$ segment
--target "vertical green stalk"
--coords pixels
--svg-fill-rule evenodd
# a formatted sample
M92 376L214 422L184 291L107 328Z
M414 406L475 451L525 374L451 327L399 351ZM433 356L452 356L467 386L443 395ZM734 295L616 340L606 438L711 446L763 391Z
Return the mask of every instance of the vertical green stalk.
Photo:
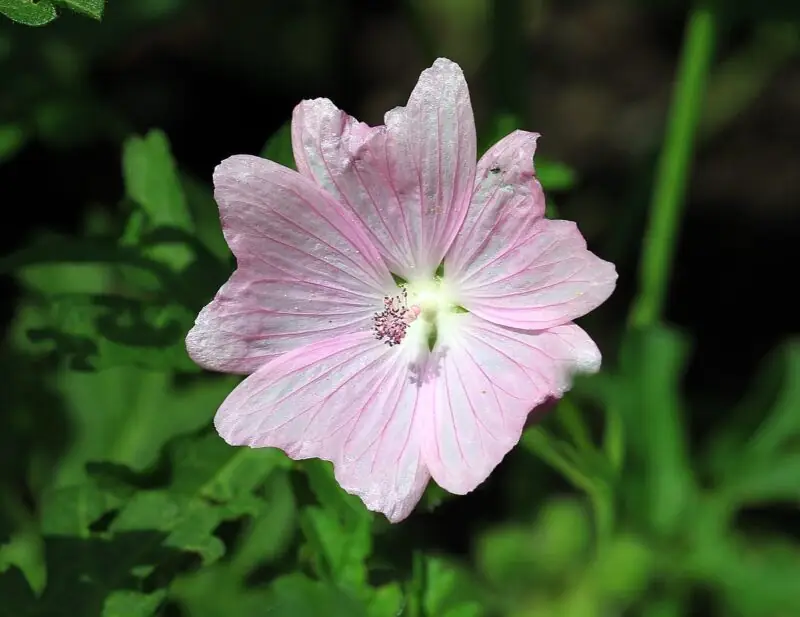
M644 240L639 276L640 290L629 317L629 326L640 327L649 325L660 320L669 281L677 234L698 124L703 108L703 103L715 46L717 24L713 10L707 6L701 6L692 10L687 21L682 52L666 130L665 140L659 162L650 210L650 217Z

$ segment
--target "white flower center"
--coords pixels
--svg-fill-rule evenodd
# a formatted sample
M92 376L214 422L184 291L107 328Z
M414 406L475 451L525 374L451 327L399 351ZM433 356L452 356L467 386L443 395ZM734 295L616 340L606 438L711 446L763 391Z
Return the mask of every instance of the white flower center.
M419 307L420 313L420 319L435 326L438 318L454 311L456 307L453 297L444 280L438 279L409 283L406 289L409 307Z
M373 321L373 331L377 339L385 342L390 346L402 344L416 355L432 349L443 327L447 327L449 318L464 310L458 306L452 291L440 276L429 280L409 282L401 286L396 295L385 297L383 310L375 314Z

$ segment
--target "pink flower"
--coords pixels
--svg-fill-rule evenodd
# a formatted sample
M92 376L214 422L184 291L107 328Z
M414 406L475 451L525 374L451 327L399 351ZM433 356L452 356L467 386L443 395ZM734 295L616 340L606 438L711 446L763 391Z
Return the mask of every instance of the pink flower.
M476 133L467 85L459 65L441 58L422 73L406 107L387 112L384 126L370 127L341 112L326 98L303 102L294 110L291 139L299 173L255 156L237 155L226 160L215 170L214 181L225 236L239 267L199 316L186 341L189 354L200 365L218 371L250 374L227 398L214 419L219 433L229 444L280 448L295 460L315 457L332 461L339 485L394 522L409 516L431 478L451 493L464 494L482 483L519 439L530 411L545 399L563 394L576 371L597 371L601 356L594 342L572 321L597 307L614 291L615 267L590 253L575 223L544 219L545 199L532 164L538 134L516 130L496 144L476 163Z

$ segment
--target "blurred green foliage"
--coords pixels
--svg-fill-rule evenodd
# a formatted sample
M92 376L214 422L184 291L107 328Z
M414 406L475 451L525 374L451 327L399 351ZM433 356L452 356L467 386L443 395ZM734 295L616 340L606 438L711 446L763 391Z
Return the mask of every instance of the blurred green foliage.
M39 82L27 78L28 68L7 72L0 112L0 165L7 164L32 140L66 150L93 138L118 142L124 191L112 212L88 205L81 234L59 236L45 230L21 248L0 257L0 274L12 275L21 291L0 357L6 378L0 400L4 412L0 448L0 617L148 617L154 615L273 617L581 617L689 615L697 593L710 594L714 614L738 617L789 617L800 615L800 545L779 533L752 533L738 524L742 511L765 504L800 504L800 340L788 340L769 357L747 396L725 424L701 445L690 444L682 379L693 346L687 336L658 321L627 328L601 374L581 381L544 423L527 430L519 448L538 457L519 477L525 486L544 463L559 472L576 490L551 492L533 509L513 490L495 523L476 530L468 555L449 555L419 540L413 521L392 527L338 487L327 462L292 462L278 451L231 448L209 426L213 413L238 380L203 374L187 357L182 342L195 317L233 268L208 180L192 178L174 158L167 134L159 130L131 136L126 118L84 88L84 72L104 45L79 50L52 38L35 58ZM479 63L490 38L484 27L493 3L413 2L407 5L426 46L442 15L458 14L440 45L456 55L466 36L480 35L466 62ZM67 8L99 20L105 11L103 0L0 0L0 12L21 24L44 25ZM569 166L537 156L537 175L551 196L571 190L580 179ZM710 102L724 109L712 118L729 117L731 88L746 105L755 90L732 88L730 63L709 84ZM124 29L171 14L170 4L118 2L110 7L126 6ZM498 109L481 135L482 149L526 122L519 113ZM289 129L287 124L266 142L261 155L293 167ZM431 486L415 518L451 505L454 498ZM797 47L792 24L780 26L782 45L767 56L783 58ZM0 63L4 41L21 41L26 32L0 30ZM590 426L590 409L601 411L602 435Z

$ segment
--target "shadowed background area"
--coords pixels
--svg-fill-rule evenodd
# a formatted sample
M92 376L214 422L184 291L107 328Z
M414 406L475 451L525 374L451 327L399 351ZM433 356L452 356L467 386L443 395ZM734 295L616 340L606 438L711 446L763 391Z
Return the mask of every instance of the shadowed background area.
M0 196L6 212L0 264L3 384L0 394L0 597L19 614L86 615L217 617L222 615L491 616L710 615L770 617L800 614L794 586L800 575L800 365L793 286L800 236L800 5L794 2L708 2L700 6L666 0L294 0L108 0L100 23L69 9L98 3L75 0L56 4L57 20L32 28L0 16ZM384 111L404 103L420 72L440 55L460 63L470 85L481 151L515 126L539 132L540 175L559 217L576 221L594 252L616 264L620 275L616 295L581 323L600 344L608 368L595 378L580 380L573 395L544 418L475 493L455 499L431 488L416 515L393 528L338 492L325 465L290 463L273 451L236 458L208 427L215 410L237 380L196 371L181 344L194 316L232 269L209 190L213 167L230 154L252 153L287 162L283 127L302 98L326 97L366 123L381 124ZM695 142L663 317L650 333L631 333L627 312L641 288L638 269L673 97L691 16L702 9L713 16L713 58L693 135ZM141 256L166 266L170 280L135 263ZM193 224L180 227L179 207L191 213ZM136 544L149 546L133 557L121 554Z

